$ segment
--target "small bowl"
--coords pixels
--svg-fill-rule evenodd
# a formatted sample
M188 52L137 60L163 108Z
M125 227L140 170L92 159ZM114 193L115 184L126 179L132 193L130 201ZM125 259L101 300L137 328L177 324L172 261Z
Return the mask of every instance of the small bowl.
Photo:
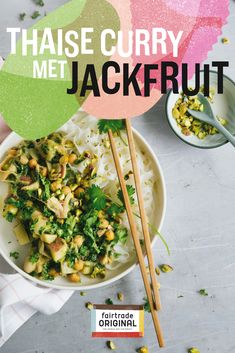
M180 96L180 94L174 94L172 90L170 90L167 96L166 104L165 108L168 121L171 128L176 135L183 141L194 147L202 148L206 149L219 147L223 145L228 142L226 138L220 133L213 135L207 135L204 139L200 140L197 136L193 135L187 136L182 133L180 127L178 127L175 119L172 114L172 110L177 100ZM230 78L223 74L223 79L224 93L220 94L216 93L213 100L214 101L211 105L215 116L218 115L218 116L227 120L226 128L233 134L235 134L235 83ZM215 92L217 89L217 80L218 82L217 72L211 70L209 74L210 82L210 87L215 88ZM189 82L189 86L195 87L194 76ZM203 80L204 74L202 70L200 73L200 80L202 86Z

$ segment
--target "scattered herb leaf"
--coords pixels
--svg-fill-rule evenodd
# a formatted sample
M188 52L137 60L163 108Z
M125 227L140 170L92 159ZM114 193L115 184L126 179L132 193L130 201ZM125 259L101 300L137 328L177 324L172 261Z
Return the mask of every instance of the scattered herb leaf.
M135 188L131 185L126 185L127 191L131 205L133 205L135 201L133 196L135 193ZM118 197L120 201L124 204L124 200L122 190L120 189L117 194Z
M31 16L32 19L36 19L42 15L38 12L40 11L34 11L34 12Z
M111 298L107 298L105 301L105 304L109 305L113 305L113 300L112 302Z
M93 208L97 210L101 210L105 208L106 204L106 196L105 194L100 187L96 185L92 185L87 191L88 195L89 195L90 201L92 204Z
M50 275L49 270L50 272L50 264L49 262L43 265L42 275L42 279L45 280L50 281L54 280L54 276Z
M25 17L26 17L26 13L20 13L19 15L19 19L20 21L24 21Z
M45 5L43 0L35 0L35 4L42 7Z
M14 258L16 261L19 257L19 252L15 251L16 252L10 252L10 257Z
M118 205L116 203L112 203L108 209L107 208L107 212L110 216L114 217L120 214L121 212L122 214L125 210L124 206Z
M144 302L144 306L143 304L144 308L144 311L150 313L151 311L150 304L147 298L143 298Z
M37 263L39 259L39 253L33 253L30 257L30 262L33 264Z
M199 292L200 295L204 296L208 296L208 294L206 290L204 289L200 289Z

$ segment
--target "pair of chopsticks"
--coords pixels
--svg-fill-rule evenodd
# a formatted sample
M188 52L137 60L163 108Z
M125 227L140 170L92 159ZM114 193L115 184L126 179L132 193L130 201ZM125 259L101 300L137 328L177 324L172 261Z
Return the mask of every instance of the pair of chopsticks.
M164 339L157 312L161 307L160 299L153 258L151 247L150 236L148 226L146 213L144 207L144 203L142 190L136 155L136 151L135 146L130 119L125 119L126 128L132 165L140 213L141 221L145 244L148 262L151 281L150 285L147 272L145 265L144 258L138 235L137 229L128 194L124 177L120 163L119 157L115 143L114 137L111 129L109 129L108 134L115 165L126 208L127 215L134 244L136 251L139 264L147 296L149 303L154 326L160 347L164 347Z

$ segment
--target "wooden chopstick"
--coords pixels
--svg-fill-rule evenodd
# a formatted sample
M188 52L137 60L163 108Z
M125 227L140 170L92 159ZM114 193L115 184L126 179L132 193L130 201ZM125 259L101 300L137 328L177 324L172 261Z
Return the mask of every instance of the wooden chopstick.
M164 339L157 312L155 309L152 294L151 287L148 278L141 246L139 240L136 226L129 198L127 191L126 185L121 167L120 162L113 135L110 129L108 132L111 148L118 177L121 188L123 195L125 205L128 219L130 226L131 232L137 255L146 292L150 307L152 317L158 341L160 347L164 347Z
M144 238L149 268L152 287L155 302L157 310L161 310L161 304L159 292L159 287L156 276L154 263L152 251L148 223L146 213L144 207L144 202L139 171L137 162L136 151L133 135L130 119L126 119L125 121L130 152L135 182L137 196L139 207L142 227Z

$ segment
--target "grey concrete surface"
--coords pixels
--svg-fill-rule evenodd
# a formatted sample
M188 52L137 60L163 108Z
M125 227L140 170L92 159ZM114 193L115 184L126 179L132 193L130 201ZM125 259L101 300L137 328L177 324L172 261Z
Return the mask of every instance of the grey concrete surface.
M167 263L173 265L174 271L168 274L161 274L161 295L163 307L160 317L166 341L166 348L162 349L162 353L185 353L188 347L195 346L199 348L201 353L209 352L218 353L235 353L235 235L235 152L233 147L228 144L218 149L210 150L198 150L183 143L172 133L166 121L164 112L165 96L157 105L142 117L135 120L135 126L148 141L159 158L165 175L168 198L167 212L163 232L171 249L170 258L159 241L154 249L154 253L156 264ZM109 287L89 292L85 298L76 293L59 313L49 317L37 314L12 336L10 340L0 349L1 353L94 353L107 351L104 339L91 339L90 334L90 313L83 307L87 300L102 304L108 296L116 302L116 293L121 290L125 295L125 303L141 303L145 295L138 267L130 275ZM21 11L33 12L35 7L31 0L0 0L0 54L4 57L9 53L9 42L4 29L8 26L19 26L17 16ZM226 46L219 41L209 54L208 61L214 60L230 60L230 67L225 72L235 81L235 26L235 2L231 0L229 21L223 30L223 35L230 38L231 43ZM151 353L159 352L150 316L146 313L145 324L145 337L141 339L116 339L117 352L132 353L138 347L144 344L148 346ZM49 11L66 2L66 0L45 0L45 10ZM197 291L204 287L209 293L208 297L200 296ZM29 26L33 23L28 18L22 25Z

